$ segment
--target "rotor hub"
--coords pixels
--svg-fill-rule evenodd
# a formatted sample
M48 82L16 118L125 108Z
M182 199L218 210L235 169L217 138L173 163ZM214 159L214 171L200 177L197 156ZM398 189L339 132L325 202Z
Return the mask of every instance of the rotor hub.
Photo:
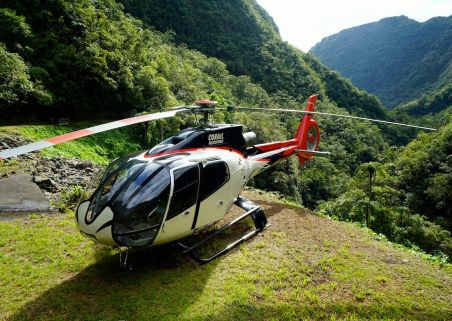
M209 100L203 99L205 100L198 100L194 102L195 105L203 107L206 106L213 106L217 104L217 103L218 102Z
M215 111L215 106L217 103L216 101L206 100L198 100L194 102L195 107L193 111L196 113L199 113L203 115L203 120L204 126L210 125L209 124L209 115L214 113Z

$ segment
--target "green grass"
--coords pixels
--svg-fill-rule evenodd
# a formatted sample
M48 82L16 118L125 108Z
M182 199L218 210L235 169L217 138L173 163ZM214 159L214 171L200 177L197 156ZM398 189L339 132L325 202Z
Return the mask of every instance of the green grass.
M117 263L118 258L114 251L96 245L81 236L76 230L73 217L65 214L50 217L34 215L32 219L0 222L0 320L231 320L399 320L450 320L452 315L451 265L445 264L434 264L414 254L406 252L386 242L375 240L375 236L349 223L333 221L281 203L273 197L249 191L244 196L257 200L266 211L272 226L236 251L205 266L200 266L184 256L173 245L135 252L137 271L129 272L121 269Z
M117 129L82 138L52 147L44 149L40 152L43 156L53 157L57 156L66 157L75 157L86 160L90 160L98 164L106 164L113 159L119 156L132 152L142 150L146 148L143 138L145 134L144 127L138 125L125 128ZM36 141L64 134L68 132L92 126L96 124L85 122L73 124L69 126L37 125L27 126L10 126L0 127L0 136L4 133L6 134L11 133L19 135L32 141Z

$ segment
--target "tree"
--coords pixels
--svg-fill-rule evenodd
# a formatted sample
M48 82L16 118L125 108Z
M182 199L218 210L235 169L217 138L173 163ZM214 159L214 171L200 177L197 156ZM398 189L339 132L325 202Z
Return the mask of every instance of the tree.
M28 68L25 63L19 55L15 53L11 53L6 50L4 44L0 43L0 110L15 106L17 107L30 101L37 101L44 104L50 103L52 99L51 95L41 86L41 84L32 82L29 75Z

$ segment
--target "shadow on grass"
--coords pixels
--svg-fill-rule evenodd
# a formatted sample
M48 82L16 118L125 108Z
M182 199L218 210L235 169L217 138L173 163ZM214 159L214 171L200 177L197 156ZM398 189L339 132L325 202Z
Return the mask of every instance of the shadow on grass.
M248 217L230 227L218 234L212 239L208 241L198 250L192 252L197 256L207 258L226 247L226 246L242 237L242 236L255 229L255 225L250 215ZM181 241L183 243L189 246L193 245L216 231L218 227L220 227L232 220L244 212L239 208L234 208L236 209L227 213L224 219L204 233L192 236ZM265 205L264 211L267 219L277 214L281 211L281 207L279 204L275 204L263 201L264 202L255 202L260 205ZM257 239L253 237L245 242L250 243ZM225 255L229 255L235 251L233 250Z
M140 250L133 253L133 263L137 270L130 272L120 267L118 263L118 255L112 255L101 249L96 252L96 263L88 267L54 287L41 294L36 298L27 303L16 313L10 317L8 321L24 320L180 320L188 307L197 302L205 287L213 270L222 259L222 257L202 267L187 256L183 255L176 245L172 244L164 246ZM213 245L223 246L231 240L241 236L253 223L249 221L245 222L234 227ZM265 207L265 211L268 217L275 215L280 211L281 206L261 201ZM201 236L196 236L188 241L194 242ZM206 311L206 315L217 309Z
M155 248L141 250L134 253L134 259L137 269L130 272L118 266L118 255L105 255L105 251L99 250L97 263L88 267L72 277L64 281L57 286L48 290L27 304L8 320L134 320L142 318L148 320L177 319L190 304L194 303L202 292L211 272L215 267L215 262L206 266L200 266L182 254L172 245Z

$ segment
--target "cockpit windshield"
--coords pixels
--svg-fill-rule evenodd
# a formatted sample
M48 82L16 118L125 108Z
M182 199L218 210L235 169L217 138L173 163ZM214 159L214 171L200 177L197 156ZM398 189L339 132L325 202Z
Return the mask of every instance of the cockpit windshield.
M113 161L109 164L105 170L104 174L101 177L101 179L99 183L103 182L108 176L115 171L120 167L126 163L128 159L125 157L121 157L123 158L118 158Z
M118 159L108 166L101 180L101 184L91 197L92 201L88 210L88 220L93 220L104 209L107 204L115 195L115 194L124 181L132 176L134 172L140 169L142 170L147 163L134 160L128 162L123 159Z
M151 163L134 159L127 161L119 159L112 163L107 169L102 179L101 184L92 197L88 213L92 212L92 220L108 205L114 213L113 231L117 242L123 246L144 246L150 244L157 234L168 203L171 179L168 169L159 163Z

